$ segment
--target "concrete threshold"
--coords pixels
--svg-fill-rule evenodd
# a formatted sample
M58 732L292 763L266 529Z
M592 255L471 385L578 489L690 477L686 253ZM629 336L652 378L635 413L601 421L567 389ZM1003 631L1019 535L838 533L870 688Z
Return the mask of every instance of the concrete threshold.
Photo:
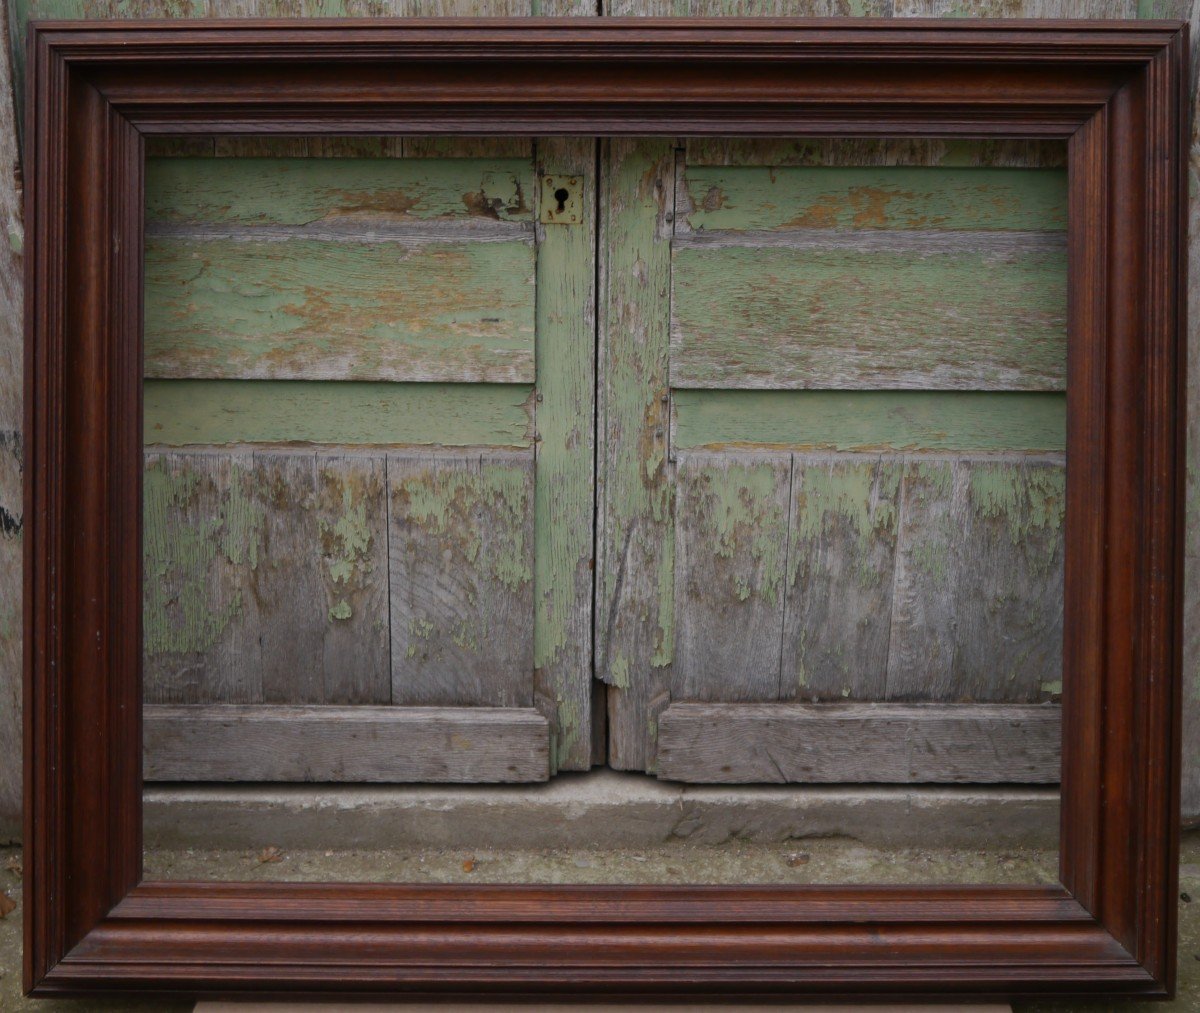
M252 848L268 838L279 847L351 849L442 848L630 848L682 840L702 845L738 841L767 843L818 838L851 838L871 847L1055 847L1058 835L1059 801L1057 788L977 786L704 786L662 782L648 775L599 770L559 776L544 784L504 786L291 784L283 785L148 785L143 799L147 848Z

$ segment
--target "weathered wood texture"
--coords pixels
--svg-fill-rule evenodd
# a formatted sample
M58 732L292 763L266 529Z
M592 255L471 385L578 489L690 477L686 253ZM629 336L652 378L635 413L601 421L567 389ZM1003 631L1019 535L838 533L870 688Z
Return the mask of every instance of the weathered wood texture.
M289 230L280 241L154 233L147 238L146 283L146 369L148 378L221 378L531 383L534 378L534 251L531 242L482 243L443 241L441 236L409 245L398 233L378 242L362 242L363 234Z
M658 712L668 703L674 632L673 483L668 460L670 244L675 152L671 141L613 139L603 143L601 205L601 271L597 432L598 518L596 556L596 676L609 685L609 763L619 769L653 769Z
M371 703L531 706L532 694L533 451L398 452L235 449L224 451L149 451L145 475L144 602L146 699L155 703Z
M146 700L157 703L385 703L390 700L385 473L383 456L361 453L238 450L227 452L149 451L144 496L144 681Z
M673 699L734 701L778 698L792 463L791 455L713 454L690 453L680 458L676 470L675 580L676 644L672 693Z
M1040 701L1061 692L1064 473L1062 457L768 454L701 452L679 454L676 511L676 641L671 699L726 702L786 700Z
M535 710L516 708L357 707L225 705L203 706L147 705L144 715L145 778L150 781L291 781L352 782L427 781L444 782L523 782L547 780L549 770L549 739L546 719Z
M466 452L456 455L413 454L388 457L389 502L388 507L392 635L391 700L398 705L454 705L531 706L532 700L533 638L534 473L532 453Z
M691 782L850 783L1055 783L1060 779L1061 727L1059 708L1048 705L894 705L700 704L672 703L660 717L658 770L661 778Z
M21 688L22 546L23 511L22 496L22 415L23 411L22 360L22 252L23 234L17 139L15 131L10 61L7 46L0 55L0 224L5 234L0 246L0 841L14 840L19 832L22 784L22 692Z
M538 226L536 342L537 357L536 452L533 667L536 705L551 720L553 770L584 770L605 759L604 706L595 714L592 663L596 368L595 363L596 322L597 142L591 139L537 139L535 149L538 172L550 175L575 175L583 180L584 221L574 226Z
M698 168L680 165L672 270L672 385L684 388L870 388L1056 390L1066 385L1066 175L1062 170L738 166Z

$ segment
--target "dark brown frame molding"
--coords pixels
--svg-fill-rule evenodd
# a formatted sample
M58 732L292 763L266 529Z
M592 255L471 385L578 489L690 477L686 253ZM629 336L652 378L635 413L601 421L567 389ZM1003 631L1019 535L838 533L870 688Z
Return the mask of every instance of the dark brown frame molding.
M27 890L25 984L35 995L167 991L211 995L352 995L751 999L1075 995L1167 996L1174 988L1177 872L1183 452L1183 225L1186 29L1179 22L679 21L538 19L515 21L38 23L28 39L25 669ZM143 137L154 134L357 133L1039 136L1070 139L1070 323L1061 885L982 887L589 887L236 884L141 882L141 370Z

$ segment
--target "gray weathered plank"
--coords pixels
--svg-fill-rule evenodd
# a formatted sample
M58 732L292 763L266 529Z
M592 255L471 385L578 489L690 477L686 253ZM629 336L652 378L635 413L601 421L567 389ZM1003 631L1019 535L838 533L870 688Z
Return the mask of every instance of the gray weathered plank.
M787 563L791 461L790 454L741 454L697 452L679 455L676 471L675 580L676 648L672 681L672 699L737 701L771 699L779 695L781 642L784 613L784 582Z
M149 451L146 455L143 488L143 682L145 699L152 703L257 702L262 696L258 601L252 582L262 543L263 514L252 489L253 456L249 451L202 453Z
M1051 705L711 704L672 703L661 715L659 725L659 777L692 782L850 783L1055 783L1060 779L1061 725L1059 708Z
M390 699L384 475L383 456L338 452L238 450L148 451L144 488L144 639L146 700L155 703L253 703L257 702L384 703Z
M22 689L21 685L22 629L22 422L23 414L22 255L23 233L21 192L18 187L20 165L13 102L13 83L8 46L0 54L0 227L5 241L0 242L0 842L17 836L20 827L22 780Z
M150 781L481 782L546 781L549 767L548 727L545 718L533 709L280 706L242 705L182 706L147 705L144 716L145 778Z
M392 686L392 702L401 705L528 707L532 704L533 658L534 462L532 452L397 453L388 456Z
M670 139L645 140L613 139L605 142L602 164L606 182L601 194L601 263L597 419L596 676L609 685L609 764L619 769L653 770L657 713L669 700L670 668L674 654L672 483L669 465L669 361L670 213L674 205L675 149Z
M253 481L262 516L262 543L253 586L259 610L263 701L281 703L387 703L390 699L385 468L382 455L301 452L256 454Z
M905 462L899 516L886 694L892 700L1034 701L1061 691L1063 579L1062 525L1065 502L1065 470L1060 456L1011 460L982 458L912 459Z
M781 671L781 699L881 699L884 694L891 620L894 566L902 462L898 457L852 454L798 454L794 456L785 617Z

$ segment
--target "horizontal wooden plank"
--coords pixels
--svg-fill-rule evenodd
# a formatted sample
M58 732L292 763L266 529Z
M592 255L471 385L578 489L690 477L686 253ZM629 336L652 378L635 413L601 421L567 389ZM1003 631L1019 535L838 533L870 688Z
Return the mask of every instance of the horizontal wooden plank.
M659 718L658 775L662 779L695 782L842 783L1055 783L1060 779L1061 729L1060 708L1052 705L725 704L672 703Z
M871 244L872 249L821 248L833 230L808 230L801 248L678 245L673 252L672 385L683 388L846 388L1016 390L1062 390L1066 385L1066 249L1037 241L1027 247L979 251L959 231L940 251L879 248L880 239L865 231L842 236L842 241Z
M532 390L522 385L271 381L149 380L144 383L144 436L146 444L173 446L255 443L286 443L527 447L531 445Z
M144 778L149 781L466 782L540 782L548 778L549 749L548 722L532 708L310 707L240 705L183 706L147 705L144 711Z
M533 180L532 159L277 158L159 158L146 160L146 223L167 222L301 225L329 221L365 222L477 218L505 221L530 221Z
M1067 219L1067 182L1065 169L914 168L910 167L787 168L760 166L705 167L688 165L677 193L677 229L753 231L803 228L894 230L1065 230Z
M761 447L841 451L889 450L894 451L1060 451L1066 448L1066 395L1058 393L1002 392L676 390L672 394L673 418L672 446L677 449Z
M1054 140L979 140L915 138L705 138L686 139L686 161L689 166L811 166L857 167L871 166L1014 167L1066 167L1066 143Z
M288 239L205 238L199 235L148 236L145 265L145 375L149 378L360 380L456 382L534 382L534 288L535 250L531 241L394 243L390 242L329 242L329 237Z

